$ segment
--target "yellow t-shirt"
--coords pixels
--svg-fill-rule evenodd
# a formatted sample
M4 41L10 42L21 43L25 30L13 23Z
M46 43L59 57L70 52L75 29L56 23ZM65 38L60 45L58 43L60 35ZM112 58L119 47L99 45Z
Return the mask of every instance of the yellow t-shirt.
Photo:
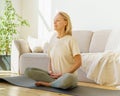
M80 52L78 45L76 41L72 36L68 35L65 36L61 38L60 39L56 37L51 44L50 53L51 63L53 72L58 73L64 73L68 72L68 71L74 63L74 59L72 58L76 55L81 53ZM77 74L76 72L73 73Z

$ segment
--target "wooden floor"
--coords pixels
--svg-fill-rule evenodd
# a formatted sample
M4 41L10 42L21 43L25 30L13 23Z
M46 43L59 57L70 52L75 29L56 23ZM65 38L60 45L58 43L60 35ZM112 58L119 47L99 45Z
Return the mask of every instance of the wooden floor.
M0 96L71 96L69 95L58 93L51 92L40 90L32 89L20 87L9 84L4 82L0 82ZM112 90L120 90L120 89L119 85L118 87L113 87L101 86L96 84L90 83L78 82L78 85L83 86L92 87L105 89ZM9 72L0 72L0 77L9 76L14 76L18 74L12 74Z

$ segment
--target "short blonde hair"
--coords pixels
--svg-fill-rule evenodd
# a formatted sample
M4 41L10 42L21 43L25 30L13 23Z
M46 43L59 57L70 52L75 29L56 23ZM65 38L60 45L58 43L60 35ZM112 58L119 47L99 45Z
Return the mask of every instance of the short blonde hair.
M66 22L67 20L67 24L65 28L65 34L68 35L72 35L72 26L70 18L68 14L64 12L60 11L62 12L59 12L57 13L63 17Z

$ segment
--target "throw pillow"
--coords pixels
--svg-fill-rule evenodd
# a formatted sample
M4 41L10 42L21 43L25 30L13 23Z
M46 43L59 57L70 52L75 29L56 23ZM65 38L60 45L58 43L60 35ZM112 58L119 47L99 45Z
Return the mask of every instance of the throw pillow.
M120 51L120 30L116 29L112 31L108 39L108 41L105 48L105 51Z
M30 48L32 52L36 53L40 53L43 52L43 49L42 49L40 40L39 40L36 38L29 36L28 39L28 43Z

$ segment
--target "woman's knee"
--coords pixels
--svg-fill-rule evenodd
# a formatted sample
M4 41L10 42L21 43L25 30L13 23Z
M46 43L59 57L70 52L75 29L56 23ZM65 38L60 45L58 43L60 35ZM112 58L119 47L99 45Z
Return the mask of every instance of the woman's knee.
M24 72L24 75L28 76L31 72L31 69L33 68L26 68Z
M27 67L24 73L25 75L30 76L28 75L33 74L37 72L37 73L41 73L42 72L48 74L48 72L41 69L36 68L32 68L28 67L28 69Z
M77 84L77 79L74 75L70 73L67 73L63 75L63 79L62 86L61 87L65 89L69 88L73 86L76 86Z
M25 71L25 75L30 78L34 80L39 81L52 82L54 79L51 78L48 73L42 70L37 69L33 68L27 68Z

